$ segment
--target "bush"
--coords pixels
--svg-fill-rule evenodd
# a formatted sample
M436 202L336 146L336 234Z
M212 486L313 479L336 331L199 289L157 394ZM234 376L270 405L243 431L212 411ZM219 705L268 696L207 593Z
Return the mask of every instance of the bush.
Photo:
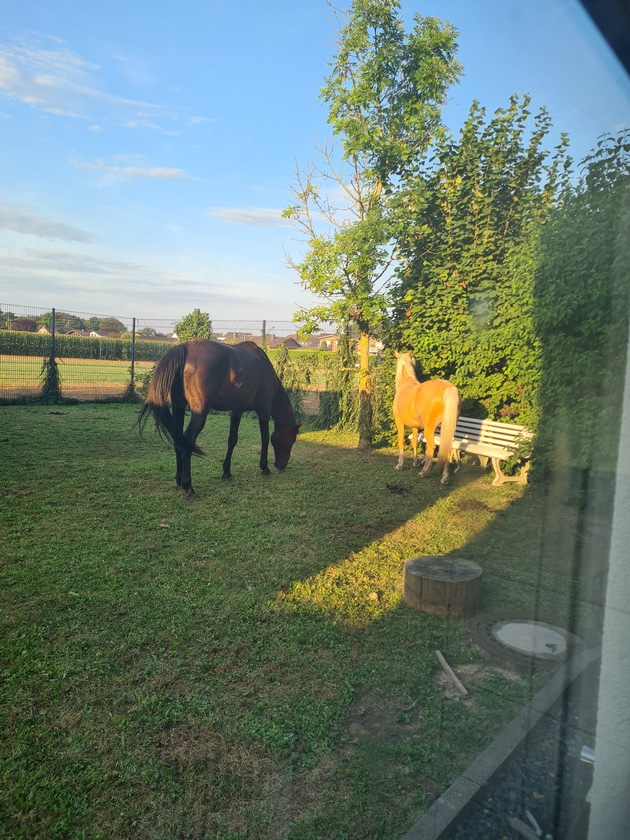
M61 392L61 382L57 360L51 357L44 359L41 374L44 380L38 401L45 404L56 404L63 403L64 399Z
M54 345L55 358L66 358L120 361L131 360L131 340L104 338L91 338L79 336L56 335ZM51 352L52 336L44 334L0 330L0 354L8 355L50 357ZM169 349L173 346L172 342L161 342L137 339L135 343L135 359L139 361L157 361Z

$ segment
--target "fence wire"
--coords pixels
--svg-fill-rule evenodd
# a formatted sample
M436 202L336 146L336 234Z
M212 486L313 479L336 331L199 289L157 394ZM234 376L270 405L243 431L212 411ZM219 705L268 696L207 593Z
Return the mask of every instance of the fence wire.
M52 356L57 359L63 397L87 401L122 398L132 385L138 385L151 370L155 361L177 340L176 329L179 319L138 318L122 315L107 315L0 303L0 400L5 402L39 395L43 385L43 362ZM291 338L290 346L317 349L335 335L334 324L322 324L316 335L305 341L298 336L296 324L290 321L268 319L258 320L211 320L214 339L231 343L252 339L272 350Z

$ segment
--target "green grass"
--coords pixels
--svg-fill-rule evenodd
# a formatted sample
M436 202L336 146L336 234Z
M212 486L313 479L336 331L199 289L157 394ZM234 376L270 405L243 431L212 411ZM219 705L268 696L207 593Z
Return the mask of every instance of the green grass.
M402 565L408 557L454 552L479 561L484 569L483 609L561 611L566 571L538 558L545 494L535 488L491 487L490 477L473 471L442 488L437 475L423 481L412 468L396 474L392 450L357 454L352 437L306 430L298 439L288 470L263 479L258 472L258 422L244 418L229 483L220 480L228 427L227 415L211 415L199 441L208 456L192 463L196 500L188 503L174 487L174 455L151 433L138 437L133 406L112 404L47 407L4 406L0 450L3 473L0 653L3 685L0 799L0 838L292 838L390 838L402 835L529 697L537 685L527 674L507 675L470 642L467 621L439 619L410 609L402 602ZM440 679L436 647L454 667L471 667L469 700L453 699Z
M64 396L76 399L87 399L106 398L116 394L122 395L130 382L130 361L82 359L57 359L62 391ZM26 356L5 356L0 357L0 399L10 400L23 395L37 395L41 390L43 381L41 369L45 358ZM154 362L136 362L134 369L137 376L150 372Z

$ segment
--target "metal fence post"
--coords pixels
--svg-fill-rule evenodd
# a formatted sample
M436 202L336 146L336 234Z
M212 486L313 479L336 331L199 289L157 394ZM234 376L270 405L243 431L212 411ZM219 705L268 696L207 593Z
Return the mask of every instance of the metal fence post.
M133 393L134 391L134 379L135 357L135 347L136 325L136 320L135 316L132 320L132 327L131 350L131 366L130 370L131 374L130 388L130 392Z
M266 349L266 320L263 319L262 323L261 338L261 345L263 349Z
M55 310L53 307L51 310L51 335L50 356L51 360L55 358Z

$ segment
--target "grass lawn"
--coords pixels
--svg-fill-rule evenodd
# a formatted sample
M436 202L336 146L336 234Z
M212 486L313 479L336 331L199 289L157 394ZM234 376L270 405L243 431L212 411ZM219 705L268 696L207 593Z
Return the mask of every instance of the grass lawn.
M199 441L208 457L192 462L196 500L188 503L174 487L174 453L151 432L138 436L133 405L85 405L53 407L1 407L0 458L3 473L0 661L3 688L0 799L0 836L14 838L290 838L294 840L392 838L402 835L538 688L533 677L493 660L470 643L467 621L439 619L408 608L402 601L402 563L410 557L454 552L478 561L484 569L482 611L525 610L560 614L565 597L565 571L539 556L545 492L537 487L491 487L491 476L470 470L444 489L437 474L423 481L411 467L398 474L392 449L358 454L350 437L304 429L286 471L263 479L258 472L258 421L244 418L229 483L219 480L228 432L228 415L211 415ZM456 699L443 679L434 653L438 647L468 685L469 699Z

